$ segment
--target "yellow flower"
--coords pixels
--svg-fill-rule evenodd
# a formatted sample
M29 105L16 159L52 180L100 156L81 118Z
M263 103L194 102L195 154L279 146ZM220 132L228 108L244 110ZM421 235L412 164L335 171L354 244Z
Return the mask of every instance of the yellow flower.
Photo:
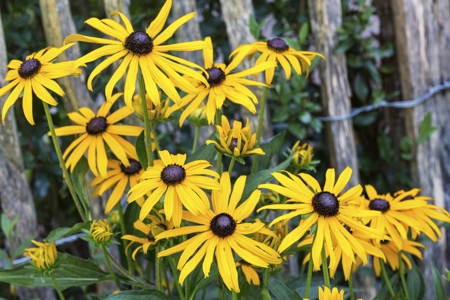
M91 181L89 188L96 187L92 193L93 196L102 196L104 192L111 188L115 185L114 189L111 193L105 207L105 213L109 213L119 202L123 195L127 186L131 188L135 186L139 180L141 174L144 172L140 163L136 157L134 158L128 158L130 165L129 167L125 167L119 160L109 159L107 167L108 167L109 171L107 171L106 177L98 176ZM136 201L142 206L144 200L141 198Z
M44 271L50 269L55 263L57 259L58 255L56 248L56 242L50 243L44 241L43 243L32 240L32 243L39 247L35 248L29 248L25 249L24 256L30 257L34 266L40 270Z
M351 258L353 262L355 253L367 263L367 256L364 248L341 224L346 224L354 230L356 229L369 236L382 237L381 233L354 220L354 216L369 217L379 214L368 210L361 210L348 204L361 196L362 188L359 184L339 196L350 179L352 172L351 168L347 167L335 182L335 169L328 169L326 173L326 180L323 190L316 179L308 174L302 173L297 176L285 171L288 176L278 173L271 173L282 185L268 184L263 184L258 187L275 191L289 198L288 203L282 204L267 205L257 210L267 209L294 210L274 219L270 225L302 215L299 225L286 236L281 243L278 250L280 254L297 241L313 226L315 238L311 252L315 271L321 268L321 252L325 243L329 254L331 263L336 263L336 258L332 249L339 245L347 256ZM301 180L305 181L307 185Z
M218 134L216 141L207 139L206 144L214 144L217 150L225 155L237 158L242 163L244 163L242 157L250 155L263 155L265 154L261 148L254 148L256 140L256 134L252 134L248 119L244 128L242 128L242 123L239 121L234 121L232 130L230 124L227 118L222 114L222 125L216 125L216 129Z
M243 273L245 277L247 282L254 285L260 286L260 279L258 274L251 264L250 264L244 260L241 260L235 263L236 267L238 267L240 266Z
M156 213L157 217L149 214L146 218L150 219L152 222L151 224L147 224L140 220L138 220L133 224L134 228L138 230L144 234L145 238L140 237L132 235L126 235L122 236L122 239L132 241L126 248L126 253L133 243L137 243L142 244L134 250L132 254L132 257L135 261L135 257L138 251L142 249L144 254L147 254L149 248L156 245L155 237L159 234L174 227L173 221L166 221L164 217Z
M220 181L222 191L212 190L212 204L213 210L209 209L206 213L195 216L191 212L183 211L183 219L200 225L178 228L161 233L156 237L157 241L161 239L196 233L196 235L184 242L159 253L158 257L166 256L183 251L179 260L177 268L181 271L179 281L182 285L183 281L196 267L204 257L202 266L205 277L209 276L210 267L215 256L219 272L227 288L239 292L238 275L236 268L233 251L242 259L255 266L265 268L272 264L281 264L281 258L275 250L246 236L255 233L265 225L261 222L249 223L242 223L243 220L251 215L259 200L261 192L256 189L242 204L238 206L245 186L246 176L240 176L237 180L232 191L229 173L224 171Z
M103 244L108 243L113 235L113 232L110 223L105 219L101 220L97 220L99 221L94 220L92 221L90 229L90 235L95 242L98 243Z
M206 114L206 107L203 102L188 116L188 119L190 122L196 126L200 126L199 127L208 125L208 122Z
M179 73L192 77L207 84L206 78L188 67L201 68L186 60L168 54L169 51L193 51L205 48L206 44L202 41L189 42L165 45L166 41L171 38L179 27L194 17L196 13L190 13L175 21L161 32L168 17L172 6L172 0L167 0L156 18L145 31L135 31L130 21L121 12L115 12L111 15L119 15L125 26L111 19L103 19L91 18L84 22L89 25L114 39L97 38L78 34L72 34L65 39L65 43L77 41L100 44L106 45L91 52L75 61L78 66L94 61L102 57L109 56L92 71L87 82L88 88L92 91L92 81L99 73L113 63L123 59L106 86L105 93L108 102L110 101L113 89L116 84L124 75L127 70L124 92L124 100L128 107L132 108L132 99L135 89L139 69L144 79L146 91L155 105L160 105L160 98L157 86L161 88L167 95L177 103L182 102L175 86L187 92L195 92L195 87L187 80L178 74Z
M288 226L287 222L279 222L274 225L274 229L272 232L269 227L264 227L256 233L255 234L255 240L256 240L270 247L275 250L278 250L282 240L287 236L288 232Z
M275 204L279 204L280 202L280 196L278 193L271 190L268 191L264 191L264 193L262 195L261 203L264 207L264 205Z
M291 149L290 151L294 153L291 162L294 167L301 169L307 169L307 170L311 168L310 166L315 164L318 162L316 161L312 161L313 153L313 147L306 143L300 145L300 141L297 141Z
M423 207L426 202L419 200L402 201L408 194L404 193L393 198L390 194L382 195L378 194L374 187L370 185L366 185L365 188L368 198L365 202L366 209L368 209L381 212L381 214L373 218L370 222L370 226L378 231L389 235L399 250L402 250L403 240L407 240L407 228L411 227L413 229L419 232L425 227L416 219L414 219L404 212L407 210ZM383 238L383 237L375 239L378 244ZM366 220L365 223L369 223Z
M155 160L154 166L148 168L141 176L141 181L129 191L128 202L132 202L151 192L150 196L145 201L140 212L139 219L142 220L147 216L157 202L164 196L164 210L168 220L173 220L176 227L180 227L182 216L182 204L195 215L201 212L206 212L209 207L209 201L205 192L201 189L207 189L216 190L221 188L220 184L214 179L220 177L215 171L207 169L211 165L205 160L198 160L185 164L186 156L181 154L171 155L168 151L164 150L159 152L160 160Z
M290 80L291 72L291 66L293 67L295 72L299 75L303 73L309 74L309 66L311 65L311 61L317 56L324 59L325 57L319 53L308 51L300 51L290 48L288 44L281 38L274 38L264 42L258 41L251 44L252 47L250 51L246 50L247 44L242 45L233 51L230 56L239 55L243 52L251 56L257 53L261 53L255 63L256 66L265 62L278 62L283 69L286 75L286 79ZM265 70L266 83L271 85L274 75L275 68L273 67Z
M123 107L107 116L108 113L114 103L121 95L120 93L114 95L111 102L105 102L101 105L96 115L91 109L84 107L79 109L80 113L74 112L68 114L68 118L78 125L65 126L55 129L56 136L64 136L78 134L83 134L70 144L63 154L63 159L67 158L66 163L67 168L72 172L81 157L87 150L88 154L88 162L90 169L95 176L107 177L107 169L108 159L105 147L105 143L118 159L128 168L130 165L127 155L131 157L137 157L135 147L129 142L119 135L132 136L138 136L142 132L143 128L138 126L124 125L114 125L119 121L132 114L133 110L127 107Z
M6 73L5 81L11 82L0 89L0 97L4 96L8 91L13 90L5 102L2 111L2 123L4 124L6 114L9 109L23 93L23 112L28 122L34 126L33 111L33 92L40 100L56 107L57 102L47 90L48 89L54 92L60 96L66 95L59 85L53 79L59 78L70 75L75 72L80 72L73 69L74 61L56 63L52 63L62 52L73 45L73 42L60 48L48 47L39 51L39 52L28 55L24 61L16 60L12 60L7 66L10 70Z
M159 123L166 122L169 117L172 113L180 108L179 106L175 105L170 106L170 99L168 98L161 100L159 105L155 105L148 94L146 94L146 99L148 114L149 121L155 123ZM142 121L143 119L143 114L141 98L139 94L136 94L133 98L132 105L135 112ZM161 92L158 93L161 94Z
M344 294L345 290L343 290L339 291L338 288L335 287L330 291L329 287L323 286L323 290L319 285L318 289L319 293L319 300L344 300Z
M246 50L250 50L251 46L244 47L243 51L236 56L228 65L222 64L214 64L212 42L208 36L205 40L208 46L203 50L204 60L204 67L206 71L205 77L207 77L208 85L203 84L194 78L193 83L199 88L194 92L189 92L182 100L181 106L188 105L181 115L179 123L181 126L186 118L207 98L206 109L206 113L209 124L214 123L214 118L217 110L221 109L226 99L230 101L243 106L253 113L257 112L254 104L258 103L256 96L245 86L266 86L265 84L252 80L247 79L244 77L260 72L269 68L274 68L276 64L275 62L262 63L257 66L251 68L237 73L231 73L241 62L247 54Z

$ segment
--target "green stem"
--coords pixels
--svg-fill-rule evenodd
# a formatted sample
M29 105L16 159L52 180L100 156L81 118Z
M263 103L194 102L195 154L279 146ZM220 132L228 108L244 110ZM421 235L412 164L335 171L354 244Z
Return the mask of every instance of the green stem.
M146 99L146 93L144 80L142 75L141 72L138 72L138 81L140 97L143 110L143 114L145 130L145 134L147 153L148 166L153 166L153 159L151 143L150 126L150 122L148 116L148 111Z
M265 269L264 272L264 288L267 289L268 289L269 283L269 267Z
M266 105L268 86L264 87L263 93L260 105L258 120L258 124L256 136L256 142L254 148L258 148L260 144L263 126L265 113L265 107ZM256 168L258 156L256 154L253 159L252 169L251 170L251 174L255 173L256 172Z
M309 295L312 278L312 266L313 268L312 257L310 253L310 258L308 264L308 268L307 279L305 289L305 293L303 298L305 299L309 298Z
M193 154L196 150L199 136L199 132L200 126L195 125L197 126L195 126L194 139L192 148L192 152Z
M65 298L58 286L56 281L52 273L49 274L49 275L52 281L56 291L57 291L58 295L60 298L60 300L65 300Z
M179 282L179 278L178 271L176 267L174 259L172 256L168 256L167 258L171 269L174 280L180 299L183 300L185 299L183 291L181 286Z
M354 290L353 283L352 275L353 275L352 271L350 268L350 273L348 282L349 286L350 298L351 300L355 300Z
M331 289L330 280L328 270L327 260L325 251L325 247L323 245L321 253L322 262L322 265L324 281L325 286ZM313 257L309 258L312 259L312 258Z
M136 285L138 285L144 288L149 288L153 289L156 287L155 286L148 283L142 281L137 278L131 274L125 269L117 262L114 259L108 252L107 254L110 261L116 268L119 271L125 276L132 281L136 283Z
M150 129L154 136L154 140L157 152L159 153L160 149L159 140L158 142L156 127L154 123L152 122L150 122Z
M117 286L120 291L121 289L120 284L116 276L116 275L111 266L111 264L107 254L107 251L104 245L102 243L101 248L105 257L106 262L108 269L111 274L113 279Z
M163 292L161 278L161 260L163 260L159 258L158 259L157 254L161 251L159 243L156 247L155 256L155 263L156 281L156 286L159 291Z
M386 272L384 262L382 258L379 258L379 260L381 271L382 276L384 281L387 286L391 297L394 297L395 295L395 294L392 287Z
M401 250L399 251L398 252L399 268L400 276L401 280L403 289L405 293L406 299L410 299L406 283L403 270L403 262L402 257L403 251Z
M232 300L238 300L238 294L236 293L234 289L232 289Z
M120 201L119 201L116 206L119 216L121 231L122 236L126 235L126 226L125 224L123 212ZM125 253L127 261L128 269L128 270L132 275L134 272L134 268L131 256ZM122 242L125 250L128 244L128 240L126 240L122 239Z
M222 158L223 154L219 152L217 152L217 171L220 176L222 173ZM217 110L215 117L216 118L215 122L217 126L221 126L221 110Z
M63 173L63 175L69 189L71 195L79 213L83 221L87 220L86 216L87 212L83 212L83 209L74 188L71 178L63 160L62 155L61 149L59 145L55 131L54 125L52 119L49 109L48 104L44 102L42 102L51 134L52 139L53 143L59 162L61 168Z
M222 280L220 276L216 278L217 282L219 295L219 300L224 300L224 296Z
M230 177L232 172L236 159L233 155L233 157L231 159L228 170L228 172L230 175Z
M165 283L166 281L166 286L167 292L170 297L171 294L171 290L170 288L168 275L167 270L167 263L166 265L163 261L162 263L162 270L164 277ZM162 260L164 259L163 257ZM164 289L164 284L163 287Z

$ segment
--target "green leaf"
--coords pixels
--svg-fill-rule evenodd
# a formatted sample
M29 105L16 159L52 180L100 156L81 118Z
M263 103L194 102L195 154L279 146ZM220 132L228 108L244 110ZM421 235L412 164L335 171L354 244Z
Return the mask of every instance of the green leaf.
M439 129L436 127L432 126L432 117L431 112L428 112L425 116L422 121L419 125L419 135L417 139L417 143L419 144L425 142L430 137L432 133Z
M270 278L269 281L269 291L274 295L276 299L280 300L291 299L299 299L299 298L298 294L294 291L290 289L282 282L274 278Z
M10 257L9 259L8 253L1 249L0 250L0 257L3 261L3 269L9 269L11 266L10 261Z
M340 53L344 53L352 47L353 47L354 43L354 40L351 38L344 40L338 43L339 44L335 47L334 52L338 54Z
M255 40L259 40L259 33L260 29L256 20L253 15L254 14L250 14L249 17L249 28L250 32L255 39Z
M366 60L363 64L363 68L365 69L369 72L370 76L374 82L375 84L379 84L381 80L381 78L377 68L373 62L371 61Z
M52 242L65 236L81 232L83 228L84 229L89 230L91 222L89 221L85 221L87 222L78 223L71 227L72 228L66 227L64 227L58 228L54 230L47 236L46 240L51 243Z
M145 135L143 130L142 132L138 137L136 140L136 150L140 163L144 170L146 170L146 166L148 166L147 152L145 142Z
M356 97L363 102L366 102L369 92L368 82L366 82L361 74L362 73L357 73L354 78L353 85L353 87Z
M196 152L192 154L187 156L186 163L196 160L206 160L212 164L214 161L216 154L216 150L213 144L206 145L206 144L198 148Z
M30 247L31 241L32 240L35 238L32 236L23 241L15 250L13 254L13 259L14 259L24 254L25 248L26 248Z
M400 295L398 293L393 299L391 296L389 292L389 290L387 286L383 280L382 285L382 287L378 292L374 299L381 300L387 300L400 299ZM397 271L389 280L394 291L398 290L395 285L398 283L400 283L399 278L399 274Z
M298 120L304 124L309 124L311 121L312 117L310 113L311 112L306 111L302 111L298 117Z
M411 300L419 300L423 299L425 290L425 284L424 279L422 273L413 260L412 262L412 266L413 266L412 270L408 271L407 276L407 280L406 280L408 292L409 295Z
M110 295L105 298L101 298L103 299L112 300L168 300L172 299L168 297L163 293L157 290L149 289L145 289L143 290L136 290L122 291L118 293Z
M302 125L297 122L293 122L288 124L288 128L289 132L293 134L296 137L301 140L305 138L306 134L306 130L304 127L304 125Z
M283 144L285 134L284 130L283 132L277 135L270 140L270 142L261 146L262 149L265 153L265 155L259 155L257 162L257 165L256 170L264 170L270 167L271 160L274 154L279 152L280 149Z
M20 215L17 215L11 223L8 218L5 213L4 215L2 212L1 217L1 227L3 232L6 237L10 237L10 235L15 226L15 225L18 221L20 217Z
M205 277L202 269L199 265L190 276L191 284L195 287L190 296L189 300L195 299L195 297L196 293L204 288L211 282L216 279L219 274L217 266L214 262L211 265L211 267L210 272L208 277Z
M250 175L247 178L246 184L241 199L245 200L246 199L250 196L253 191L257 189L258 185L259 185L268 181L272 178L272 177L271 173L286 169L289 165L291 161L294 154L294 152L292 152L290 156L287 159L277 166L270 169L260 171Z
M70 176L72 180L75 191L78 197L81 201L83 205L86 214L89 210L89 203L88 205L89 199L88 193L87 191L85 181L85 176L89 168L86 158L82 156L75 167L71 175Z
M446 295L444 287L442 281L441 276L439 272L433 264L434 263L431 263L432 273L434 284L434 288L436 295L436 299L446 299Z
M392 163L394 153L391 139L386 133L382 132L377 138L378 145L380 154L381 157L389 163Z
M298 37L299 39L299 44L302 44L304 42L308 35L309 29L309 23L305 22L306 23L303 23L300 29Z
M53 274L59 287L63 289L73 286L85 286L103 281L112 280L110 274L103 272L94 261L79 258L63 253L58 253L58 258L57 267L54 269ZM49 277L45 278L44 283L39 274L32 274L32 269L30 269L29 265L23 265L16 268L8 270L0 270L0 282L5 282L22 286L45 287L53 287L53 283Z

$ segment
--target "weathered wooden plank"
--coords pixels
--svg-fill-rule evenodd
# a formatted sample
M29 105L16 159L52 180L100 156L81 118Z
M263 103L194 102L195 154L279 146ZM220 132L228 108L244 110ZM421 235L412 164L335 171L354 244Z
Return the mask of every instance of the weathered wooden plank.
M75 25L73 21L68 0L41 0L39 1L42 14L42 20L46 38L48 45L57 47L61 47L65 37L76 32ZM94 104L87 89L84 78L85 78L84 73L78 78L69 76L59 79L58 80L66 94L66 97L63 97L64 106L69 111L74 111L81 107L88 107L93 108ZM80 57L80 50L78 45L74 45L59 56L58 60L61 61L74 60Z
M427 91L429 87L450 79L450 56L448 50L450 46L450 5L448 0L428 0L424 1L404 0L395 0L391 2L396 26L396 41L403 98L412 99ZM448 125L448 117L450 113L450 92L446 91L436 95L431 99L416 107L407 110L405 115L408 135L415 141L419 133L418 128L425 115L430 112L432 115L433 125L439 128L437 132L433 133L430 139L416 148L411 165L414 180L417 186L422 189L422 194L433 196L436 204L443 207L450 208L450 133ZM424 257L422 266L427 287L425 299L434 299L434 295L432 279L430 263L434 264L443 275L447 262L446 251L446 238L443 230L443 238L437 243L426 242L427 249L424 253Z
M14 115L14 110L11 108L5 119L5 126L0 125L0 166L0 203L3 213L7 216L9 220L13 220L16 216L20 217L12 233L14 237L10 250L13 251L25 240L31 236L38 238L36 211L28 181L25 175L20 145L17 134L16 121ZM17 291L21 299L30 299L34 298L49 299L55 299L52 289L18 288ZM4 80L7 70L7 54L1 15L0 16L0 85L2 88L5 84ZM3 107L8 95L0 98L0 107Z
M321 82L321 92L324 114L330 116L337 116L346 114L350 112L351 106L350 102L351 92L348 79L345 54L337 54L333 51L337 43L337 34L336 29L340 27L342 23L342 18L341 5L339 0L309 0L310 21L317 51L325 56L326 60L320 63L319 67ZM350 181L349 186L359 184L359 176L358 172L356 152L351 120L332 122L325 123L325 129L327 137L327 142L330 153L330 158L332 166L336 168L339 173L348 166L352 168L353 174Z

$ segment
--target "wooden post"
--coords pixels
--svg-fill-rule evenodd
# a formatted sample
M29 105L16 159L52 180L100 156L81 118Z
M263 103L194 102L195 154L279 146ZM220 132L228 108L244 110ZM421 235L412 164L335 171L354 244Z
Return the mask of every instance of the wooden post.
M3 212L11 222L16 216L20 216L16 224L12 233L14 237L11 245L9 245L12 254L20 244L31 236L33 236L38 239L36 211L28 181L25 175L20 145L17 134L16 122L13 109L6 115L5 126L0 125L0 166L0 204ZM47 299L55 299L52 289L22 288L17 289L20 299L30 299L34 298ZM1 17L0 14L0 86L5 86L4 80L7 70L7 54ZM0 98L0 106L2 108L9 94Z
M39 0L42 16L43 26L48 45L58 47L62 46L64 38L71 34L76 33L75 26L71 15L69 1L67 0ZM81 74L79 79L72 76L65 77L58 80L62 86L66 94L63 98L65 108L69 111L76 111L80 107L88 107L93 109L94 105L86 86L84 79L85 75ZM80 57L80 50L78 45L74 45L59 56L59 61L74 60Z
M423 1L403 0L395 0L391 2L396 27L396 41L403 98L412 99L424 93L432 86L450 79L450 57L449 53L450 45L450 5L448 0ZM444 91L416 107L405 111L407 133L414 141L419 133L419 125L426 114L431 113L433 125L438 127L438 131L432 134L430 139L416 147L414 157L411 163L413 178L417 186L422 189L422 194L435 198L435 204L450 209L450 130L448 124L448 120L450 113L450 91ZM422 268L423 268L426 287L425 299L431 299L435 297L433 286L433 278L430 266L432 262L441 273L445 275L446 259L446 240L445 231L442 230L443 236L438 243L425 242L427 249L424 253Z

